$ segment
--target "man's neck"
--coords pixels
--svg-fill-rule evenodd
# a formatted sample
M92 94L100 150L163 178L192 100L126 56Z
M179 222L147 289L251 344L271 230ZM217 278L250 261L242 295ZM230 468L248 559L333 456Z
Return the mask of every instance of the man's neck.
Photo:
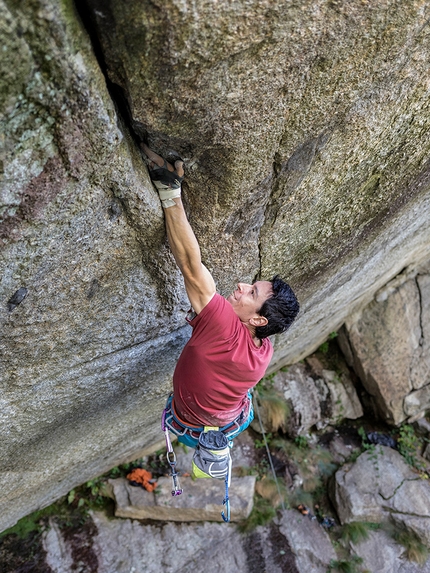
M249 331L252 339L256 347L261 347L262 343L261 339L259 339L256 335L256 327L253 326L248 323L242 322L242 323Z

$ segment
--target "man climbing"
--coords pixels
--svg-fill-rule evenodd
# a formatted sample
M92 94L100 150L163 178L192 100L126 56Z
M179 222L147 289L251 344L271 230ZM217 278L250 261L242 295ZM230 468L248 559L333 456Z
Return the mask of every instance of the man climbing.
M257 281L252 284L238 283L236 289L226 299L217 293L213 277L202 263L199 245L186 216L181 199L181 184L184 175L183 162L178 159L173 166L142 143L142 148L148 159L150 176L159 193L164 212L168 238L171 250L184 279L186 291L194 313L187 319L193 330L191 337L181 353L173 376L173 393L166 406L172 414L170 428L178 437L179 441L192 447L197 447L200 433L207 427L217 427L231 440L248 427L254 417L249 391L263 377L274 351L268 336L287 330L299 311L299 305L291 288L277 276L271 281Z

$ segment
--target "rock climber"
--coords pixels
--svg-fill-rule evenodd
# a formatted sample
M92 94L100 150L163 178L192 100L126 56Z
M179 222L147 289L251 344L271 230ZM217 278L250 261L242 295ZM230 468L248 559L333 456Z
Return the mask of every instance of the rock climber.
M264 375L273 354L273 348L268 336L287 330L299 312L299 304L290 286L278 277L269 280L259 280L252 284L238 283L236 288L226 299L217 293L214 279L202 262L199 245L187 218L181 199L181 185L184 175L183 161L177 160L173 165L151 150L146 144L142 143L142 149L147 159L150 176L158 191L164 211L165 221L169 243L176 262L183 276L186 290L192 309L187 319L192 328L192 335L179 357L173 377L173 394L167 404L173 415L173 431L181 442L194 448L204 427L217 427L232 439L249 426L253 418L252 403L249 392Z

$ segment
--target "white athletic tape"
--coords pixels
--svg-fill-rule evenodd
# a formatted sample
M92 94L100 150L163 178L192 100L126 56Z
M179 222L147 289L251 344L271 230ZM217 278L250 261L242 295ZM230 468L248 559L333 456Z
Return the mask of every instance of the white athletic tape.
M171 199L180 197L181 193L181 188L174 189L167 187L163 189L158 188L158 192L161 200Z
M159 181L152 181L157 188L160 199L163 207L168 208L176 205L176 203L172 200L175 198L179 198L181 195L181 187L174 189L166 185Z
M167 208L175 206L177 204L172 200L174 199L169 199L161 201L163 208Z

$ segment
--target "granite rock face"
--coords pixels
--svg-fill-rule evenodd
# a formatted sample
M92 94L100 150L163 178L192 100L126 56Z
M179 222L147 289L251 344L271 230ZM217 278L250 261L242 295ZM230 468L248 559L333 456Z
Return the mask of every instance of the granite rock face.
M289 280L302 302L302 315L289 333L276 338L272 369L307 356L352 313L371 301L375 293L403 269L429 257L430 230L427 221L429 209L428 17L426 1L407 3L353 1L346 4L307 1L296 4L267 1L200 3L132 1L125 3L107 1L1 0L0 120L1 124L0 258L0 429L2 440L0 459L0 530L14 523L19 517L58 498L73 487L154 445L160 438L158 419L177 357L190 333L182 320L188 307L182 281L166 245L161 208L138 150L137 140L143 136L161 153L177 152L187 160L186 203L207 264L224 295L230 293L236 281L279 273Z
M375 295L375 299L360 312L348 318L345 324L347 339L342 341L345 348L349 343L346 353L368 392L373 398L381 416L389 422L398 424L406 419L413 420L423 416L430 405L430 266L429 262L416 268L406 270Z
M4 177L1 193L2 214L0 271L2 300L0 307L1 366L0 415L1 452L0 456L1 530L32 510L49 503L75 485L105 470L163 437L157 433L160 408L170 387L170 377L177 357L189 334L182 318L187 307L182 282L165 242L161 208L137 149L123 129L86 34L71 3L29 2L1 4L3 28L2 78L8 78L9 90L2 102L2 161Z
M287 402L289 411L285 425L282 429L292 437L306 434L313 429L322 429L329 424L336 424L345 419L357 419L363 415L363 410L352 381L346 372L336 372L323 368L317 358L313 357L307 360L308 365L297 363L276 373L271 382L278 395ZM267 432L278 431L279 427L271 427L265 407L263 394L261 416L263 424ZM261 432L257 418L251 425L257 431Z
M337 514L342 524L359 521L379 523L390 519L415 533L425 545L430 545L430 485L408 466L400 454L396 451L384 446L376 446L375 452L367 451L360 455L355 463L343 465L335 474L332 495L332 500L335 506Z
M134 131L147 134L151 143L164 152L172 149L192 160L187 179L187 195L192 205L191 219L202 244L206 264L215 272L220 289L229 292L234 280L279 272L291 280L302 300L303 318L288 337L279 337L275 360L285 362L308 353L307 339L313 348L341 324L348 308L360 302L428 250L429 228L424 222L428 208L429 166L428 62L429 38L427 3L351 2L342 5L310 0L292 5L280 2L265 1L201 3L130 1L125 5L113 1L85 0L101 47L109 78L125 92Z
M368 539L357 545L352 545L355 554L363 559L362 567L366 570L372 571L372 573L430 573L430 558L423 565L408 560L404 548L400 545L395 543L393 539L383 531L372 531L369 535Z
M53 519L51 527L45 534L44 545L46 552L46 561L54 573L72 573L78 566L97 573L145 573L160 572L164 573L202 571L213 573L220 571L234 571L238 573L258 573L265 571L272 573L309 573L326 573L330 560L337 557L326 533L316 522L311 521L292 510L279 512L279 517L271 524L260 526L248 534L240 534L234 524L202 523L179 524L175 523L161 523L157 525L146 525L132 519L109 519L101 512L93 512L94 533L85 539L68 538Z

